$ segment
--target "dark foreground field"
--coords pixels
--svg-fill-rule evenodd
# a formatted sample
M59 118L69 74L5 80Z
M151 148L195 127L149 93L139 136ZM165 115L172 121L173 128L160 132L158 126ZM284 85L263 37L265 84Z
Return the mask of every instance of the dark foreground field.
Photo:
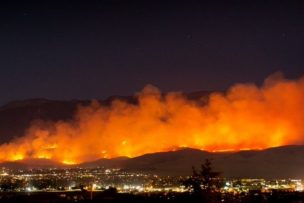
M304 193L288 192L276 192L264 194L253 192L246 194L236 195L215 193L207 195L192 195L188 193L179 193L139 194L126 194L106 192L98 192L79 191L75 192L42 192L20 193L8 192L4 193L0 193L0 203L63 203L77 202L84 203L88 202L117 203L123 202L142 203L161 203L165 202L167 203L208 202L227 202L231 203L244 202L270 202L299 203L304 202Z

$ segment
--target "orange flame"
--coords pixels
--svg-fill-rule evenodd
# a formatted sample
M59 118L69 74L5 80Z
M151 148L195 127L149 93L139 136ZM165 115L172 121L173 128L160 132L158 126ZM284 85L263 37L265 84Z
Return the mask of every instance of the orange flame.
M55 123L32 124L26 135L0 146L0 161L7 161L28 158L45 158L71 164L103 158L108 158L120 156L127 156L132 157L148 153L171 150L181 147L190 147L212 151L239 150L246 149L259 149L290 144L302 144L304 133L304 78L296 80L288 80L272 76L264 81L262 88L252 84L236 84L225 93L212 93L206 106L196 101L187 100L182 94L173 92L163 96L156 87L146 86L141 92L137 94L138 101L137 105L117 100L113 101L110 107L101 105L94 100L89 107L80 107L73 121L69 122L60 121Z

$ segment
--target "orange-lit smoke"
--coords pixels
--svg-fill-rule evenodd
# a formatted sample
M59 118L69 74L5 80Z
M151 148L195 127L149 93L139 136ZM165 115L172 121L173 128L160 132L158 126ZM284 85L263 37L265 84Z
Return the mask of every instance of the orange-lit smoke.
M212 93L207 104L203 105L199 102L186 99L182 94L173 92L163 96L156 87L146 86L138 95L138 105L116 100L109 106L103 106L96 102L87 107L80 107L73 121L65 122L34 124L29 128L27 135L16 139L9 143L0 146L0 161L15 160L29 158L46 158L70 164L93 160L104 157L128 156L132 157L148 153L171 150L180 147L189 147L213 151L251 149L258 149L291 144L303 144L304 138L304 78L296 80L288 80L272 76L266 80L261 88L253 84L236 84L225 93Z

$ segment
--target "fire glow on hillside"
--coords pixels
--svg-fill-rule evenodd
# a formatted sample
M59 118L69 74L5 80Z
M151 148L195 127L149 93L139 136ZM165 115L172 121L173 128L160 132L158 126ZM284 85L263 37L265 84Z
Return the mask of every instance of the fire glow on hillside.
M259 149L290 144L302 144L304 133L304 78L296 80L288 80L274 76L267 78L261 88L253 84L236 84L225 93L212 93L207 104L203 105L199 102L186 99L182 94L172 92L163 96L156 87L146 86L138 95L138 105L116 100L109 106L103 106L96 102L87 107L80 107L73 121L69 122L60 121L55 123L43 122L33 124L26 135L0 146L0 161L9 161L30 158L45 158L68 164L72 164L104 158L123 156L133 157L147 153L172 150L181 147L188 147L214 151L252 149Z

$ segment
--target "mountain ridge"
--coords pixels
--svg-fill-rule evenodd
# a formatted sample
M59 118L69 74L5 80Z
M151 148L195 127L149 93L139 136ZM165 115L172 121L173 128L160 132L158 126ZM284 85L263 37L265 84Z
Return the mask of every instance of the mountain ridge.
M288 145L284 146L274 147L262 150L250 150L223 152L209 152L197 149L187 148L181 149L174 151L151 153L132 158L124 157L119 157L111 159L101 159L74 165L66 165L50 160L40 160L40 164L34 159L29 161L25 160L21 160L14 162L8 162L0 163L0 167L4 167L16 169L21 168L47 168L51 166L51 163L54 163L53 167L62 168L72 168L76 167L85 168L103 167L108 168L119 168L122 170L130 172L137 172L160 175L161 176L184 176L191 175L192 170L192 166L199 168L202 163L208 158L212 161L215 170L221 171L223 177L246 178L263 178L267 179L278 178L304 178L304 145Z

